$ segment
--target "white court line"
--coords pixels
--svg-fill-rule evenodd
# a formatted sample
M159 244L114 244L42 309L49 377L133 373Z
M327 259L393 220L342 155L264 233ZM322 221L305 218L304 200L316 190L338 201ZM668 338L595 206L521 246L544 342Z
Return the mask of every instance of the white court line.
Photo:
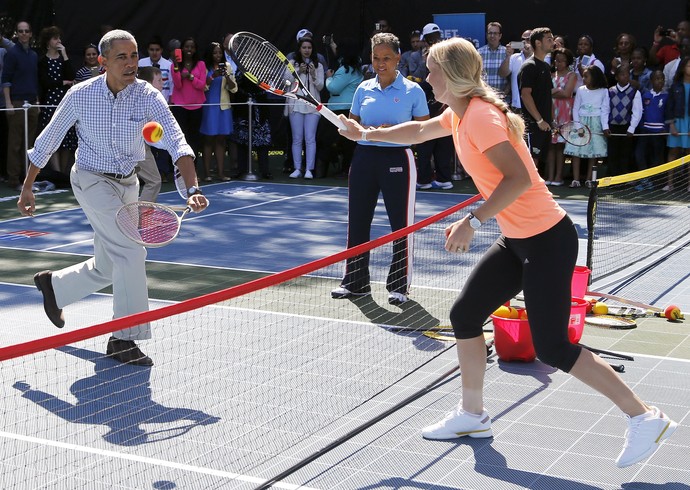
M44 439L23 435L0 431L0 437L36 444L92 454L164 467L185 471L224 478L238 480L251 483L262 484L268 480L255 477L225 471L199 467L190 465L130 454L125 454L107 450L77 445L63 442ZM308 490L318 490L314 488L280 482L276 482L271 486L278 488L289 490L295 490L299 489Z

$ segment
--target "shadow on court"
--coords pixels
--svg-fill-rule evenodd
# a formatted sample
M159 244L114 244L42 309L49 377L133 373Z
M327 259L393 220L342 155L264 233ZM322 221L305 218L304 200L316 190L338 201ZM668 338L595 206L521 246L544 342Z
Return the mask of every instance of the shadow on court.
M415 301L409 300L401 306L401 312L391 311L381 306L374 300L372 296L350 298L350 300L371 322L379 326L419 332L435 328L439 326L440 320L427 311L425 308Z
M167 407L153 401L150 386L151 369L122 364L105 357L100 353L68 346L55 349L62 352L93 363L95 372L93 376L81 379L72 384L70 391L78 401L74 404L62 400L51 394L32 389L28 384L22 381L16 381L12 387L22 392L22 396L42 407L68 422L73 423L107 426L110 430L102 436L107 442L122 446L135 446L148 443L154 443L178 437L197 427L217 423L220 419L197 410ZM148 431L140 426L144 424L171 424L180 421L190 421L187 425Z

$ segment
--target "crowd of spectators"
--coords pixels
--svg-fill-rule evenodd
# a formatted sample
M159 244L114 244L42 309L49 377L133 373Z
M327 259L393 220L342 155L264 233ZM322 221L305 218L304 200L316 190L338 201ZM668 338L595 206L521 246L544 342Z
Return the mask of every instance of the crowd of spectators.
M584 117L594 124L593 147L573 151L555 135L546 152L534 160L548 185L577 187L590 184L591 172L580 172L580 159L603 163L609 175L644 169L690 152L687 121L666 111L669 94L674 94L672 109L688 104L677 87L683 87L686 57L690 55L690 22L682 19L674 29L657 27L646 45L627 32L617 35L612 60L597 59L594 38L584 33L570 45L567 37L554 34L554 45L543 58L551 66L552 113L540 116L553 127ZM221 39L200 48L193 37L164 41L155 34L140 44L140 67L153 66L161 71L162 92L197 157L197 167L206 182L236 179L249 171L250 138L260 178L273 179L268 156L272 148L285 154L284 172L293 178L347 177L353 146L305 104L289 102L261 91L239 74L229 54L230 32ZM28 22L21 21L10 37L0 37L0 70L3 92L0 102L0 179L15 189L23 179L26 142L30 147L38 132L48 123L57 105L70 86L102 74L96 40L80 50L84 64L78 68L70 57L59 27L49 26L34 34ZM336 39L331 35L316 40L308 27L298 30L293 46L282 47L307 86L337 113L347 114L357 84L376 75L370 59L370 48L351 38ZM522 66L535 55L527 25L520 42L504 40L502 24L492 21L486 25L486 43L477 49L483 60L485 81L500 93L511 109L532 118L523 106ZM425 85L427 73L425 58L429 46L444 36L437 24L429 23L403 37L410 49L402 53L398 70L405 77L422 85L433 108L433 95ZM463 174L455 153L446 151L431 155L424 151L417 188L452 189L451 175ZM74 158L76 139L71 131L44 172L43 178L63 186ZM151 148L163 182L173 177L170 157L162 150ZM605 80L606 96L596 100L607 107L592 108L592 80ZM378 20L371 33L395 31L387 20ZM633 136L651 132L659 135L645 138ZM530 89L527 95L540 97Z

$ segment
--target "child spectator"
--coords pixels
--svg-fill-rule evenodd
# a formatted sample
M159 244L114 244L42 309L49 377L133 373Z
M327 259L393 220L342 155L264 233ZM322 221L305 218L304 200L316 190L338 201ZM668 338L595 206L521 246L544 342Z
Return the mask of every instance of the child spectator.
M630 83L630 67L626 62L616 68L615 75L617 84L609 89L610 110L609 119L609 125L611 137L608 143L608 175L617 175L626 173L631 170L634 144L633 136L642 116L642 102L640 94Z
M668 137L667 145L669 149L668 161L672 161L690 153L690 117L688 114L688 102L690 99L690 57L684 57L680 62L673 81L669 95L665 113L666 120L669 124L669 130L671 134ZM673 177L674 178L673 172L669 172L667 185L663 187L662 191L669 191L674 189Z
M138 169L138 177L144 183L141 190L140 200L148 202L156 202L161 186L162 181L151 146L147 144L145 150L145 159L137 164ZM163 89L162 73L159 67L148 66L138 68L137 77L148 82L155 88L162 93Z
M586 177L586 185L591 186L592 167L597 158L607 157L607 142L605 136L609 135L609 95L606 78L603 72L598 66L590 65L583 70L583 85L577 90L573 108L573 120L588 126L592 134L590 142L584 146L575 146L569 143L565 145L564 154L572 157L573 177L570 187L576 188L581 186L580 177L580 167L581 159L589 159Z
M638 90L642 91L651 89L651 79L652 71L646 66L647 54L646 48L642 47L637 47L632 51L630 66L631 66L630 73L630 84Z
M573 95L577 79L575 72L571 69L574 59L572 52L564 48L557 48L552 53L552 72L553 87L552 91L553 105L553 126L558 127L573 120L572 119ZM559 186L563 185L562 171L564 163L564 146L565 140L558 134L554 134L551 141L551 148L547 155L547 176L546 185Z
M666 139L662 133L668 131L665 122L665 110L667 105L669 94L664 90L665 78L662 70L657 69L652 73L651 80L652 90L643 90L641 95L643 110L642 120L640 125L642 137L638 140L635 150L636 161L638 170L642 170L664 163ZM653 189L651 180L645 179L635 189L640 190Z

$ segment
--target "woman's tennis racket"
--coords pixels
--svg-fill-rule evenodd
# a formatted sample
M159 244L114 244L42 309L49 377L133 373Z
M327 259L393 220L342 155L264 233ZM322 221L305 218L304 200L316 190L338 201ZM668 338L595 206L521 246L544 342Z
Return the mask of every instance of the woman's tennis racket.
M287 98L301 100L314 107L320 114L337 127L344 130L348 129L333 112L316 100L304 85L291 62L272 44L258 35L248 32L238 32L231 38L230 43L231 56L244 76L257 86L266 91Z
M116 223L121 232L129 239L143 246L153 248L165 246L174 240L179 232L182 220L192 209L190 206L184 207L170 207L156 203L140 201L126 204L119 209L116 215ZM182 215L178 216L177 211L183 211Z
M554 135L559 135L568 143L574 146L585 146L591 141L591 131L587 126L579 122L571 121L559 126L553 130Z
M628 330L637 328L637 323L634 318L609 315L594 315L594 316L585 316L585 324L597 327L618 330Z
M179 195L186 201L189 197L187 188L183 177L178 167L174 164L174 181Z

